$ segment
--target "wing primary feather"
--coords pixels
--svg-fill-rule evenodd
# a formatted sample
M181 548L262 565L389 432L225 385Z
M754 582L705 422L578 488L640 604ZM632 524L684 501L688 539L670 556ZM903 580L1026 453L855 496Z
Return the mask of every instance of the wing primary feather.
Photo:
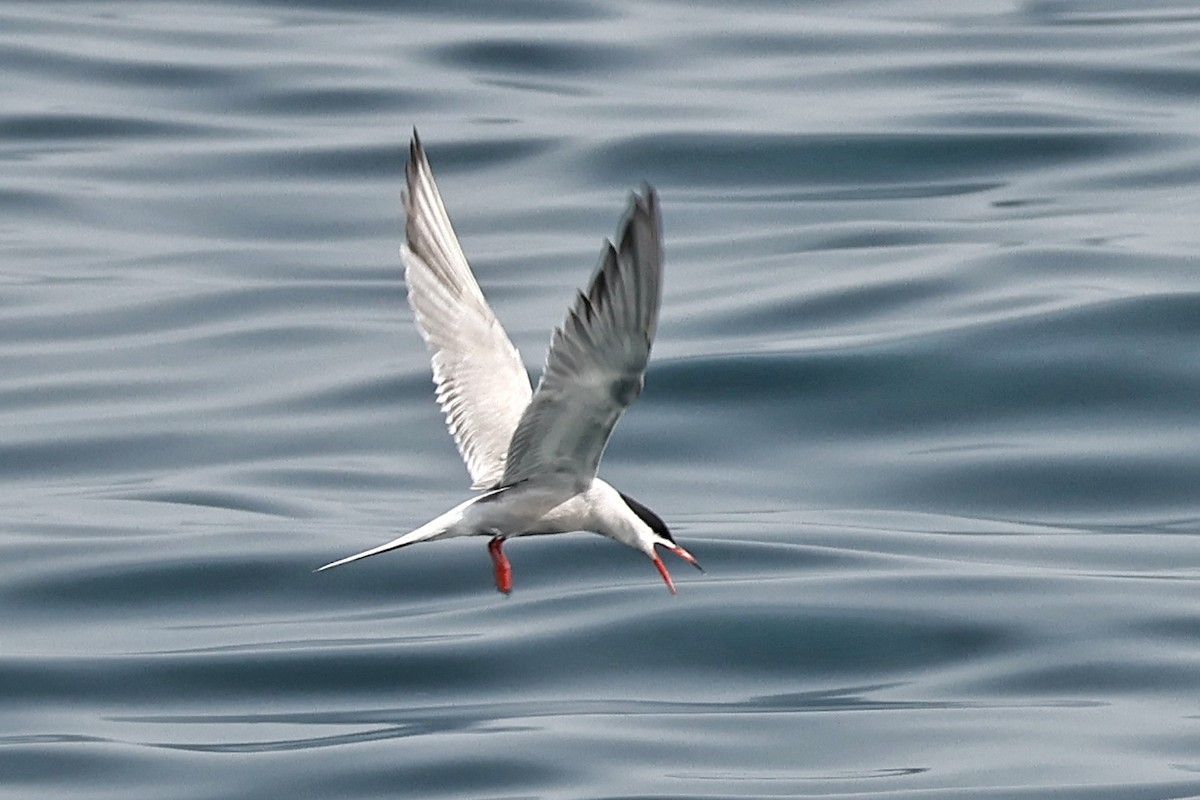
M614 241L606 243L586 290L579 292L562 325L555 329L541 380L514 433L500 486L539 475L562 474L581 486L593 478L612 430L626 408L640 392L661 305L661 222L654 188L644 185L642 195L633 194Z
M509 444L531 396L530 382L522 361L487 302L471 270L447 214L418 134L414 129L406 171L406 189L402 195L405 212L405 245L401 248L409 299L421 335L430 350L437 400L446 418L447 425L471 476L474 489L495 486L504 473Z

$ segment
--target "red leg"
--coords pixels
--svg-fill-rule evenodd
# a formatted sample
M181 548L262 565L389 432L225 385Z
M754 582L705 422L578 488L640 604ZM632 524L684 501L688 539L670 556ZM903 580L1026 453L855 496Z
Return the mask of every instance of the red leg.
M490 540L488 547L494 567L495 584L498 591L507 595L512 591L512 576L511 566L502 550L504 539L498 536Z

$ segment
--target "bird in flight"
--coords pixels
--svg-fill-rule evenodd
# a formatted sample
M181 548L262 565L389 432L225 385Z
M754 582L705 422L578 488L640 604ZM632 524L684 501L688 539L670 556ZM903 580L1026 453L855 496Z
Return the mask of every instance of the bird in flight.
M586 291L578 292L563 324L554 330L544 370L534 391L521 358L490 308L469 266L447 214L420 139L414 129L406 172L406 241L401 250L409 299L419 330L431 352L436 397L478 494L420 527L389 542L322 566L317 572L421 542L465 536L488 536L497 590L508 595L512 587L512 569L502 547L512 537L592 530L648 555L673 595L676 587L655 548L662 547L700 570L697 560L675 542L666 524L654 512L597 477L597 468L611 434L623 412L641 392L661 302L662 257L661 226L657 195L650 185L632 196L614 242L606 242Z

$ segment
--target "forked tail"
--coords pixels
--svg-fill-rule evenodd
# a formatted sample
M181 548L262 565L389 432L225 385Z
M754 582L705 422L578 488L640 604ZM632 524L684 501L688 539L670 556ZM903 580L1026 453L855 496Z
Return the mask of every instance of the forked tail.
M318 568L313 572L319 572L417 543L434 539L445 536L449 533L444 515L422 526L393 540L378 546L332 562Z

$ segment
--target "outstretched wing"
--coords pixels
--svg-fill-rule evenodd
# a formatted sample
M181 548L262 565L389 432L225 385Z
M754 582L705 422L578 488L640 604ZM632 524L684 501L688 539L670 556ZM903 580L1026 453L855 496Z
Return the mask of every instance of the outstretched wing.
M406 172L407 188L403 198L406 215L406 243L401 249L409 300L422 335L431 352L436 397L476 489L496 485L504 473L509 444L532 395L529 378L519 354L491 310L469 266L444 207L419 137L414 129Z
M586 292L579 293L563 324L555 330L543 375L514 432L501 485L509 485L534 477L556 475L582 485L593 478L612 431L620 417L641 391L661 302L661 225L657 197L652 187L644 186L642 195L632 195L616 244L607 243Z

